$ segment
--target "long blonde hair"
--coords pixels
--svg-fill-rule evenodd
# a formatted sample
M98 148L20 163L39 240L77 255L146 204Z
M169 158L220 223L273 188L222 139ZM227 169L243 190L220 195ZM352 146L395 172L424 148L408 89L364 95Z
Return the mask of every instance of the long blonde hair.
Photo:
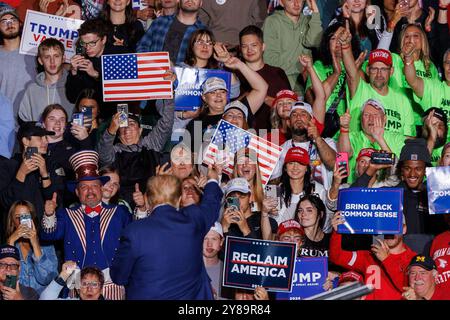
M235 155L234 166L233 178L238 178L238 172L237 168L238 160L240 157L244 156L256 162L256 166L255 175L252 180L250 184L251 190L253 196L254 202L256 202L258 209L261 210L264 197L261 175L259 167L259 162L256 156L256 152L248 148L244 148L239 150Z
M419 59L423 61L425 68L426 71L429 72L431 63L432 63L430 57L430 49L426 34L421 25L420 25L412 23L405 26L401 32L399 37L400 41L400 48L402 48L404 44L404 40L406 32L407 29L411 27L416 27L419 31L421 35L421 46L422 48L420 52Z

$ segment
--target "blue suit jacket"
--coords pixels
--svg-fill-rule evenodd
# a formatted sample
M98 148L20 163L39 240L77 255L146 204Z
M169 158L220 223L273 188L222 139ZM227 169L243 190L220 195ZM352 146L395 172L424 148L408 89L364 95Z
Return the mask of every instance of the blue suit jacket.
M204 266L202 252L203 239L213 224L218 219L221 201L223 194L217 183L209 182L206 186L202 201L199 206L192 205L179 210L169 205L158 206L149 217L132 223L124 231L119 248L114 258L110 272L111 277L114 283L126 286L126 299L181 299L185 300L202 299L213 299L209 277Z
M57 222L55 227L51 229L42 228L40 235L41 239L47 241L64 240L64 257L65 261L71 260L76 262L80 268L93 265L103 269L109 267L118 248L119 244L120 236L124 228L132 221L132 217L127 208L121 205L109 205L102 203L102 212L95 218L88 217L83 211L81 205L71 208L61 208L56 211L56 216Z

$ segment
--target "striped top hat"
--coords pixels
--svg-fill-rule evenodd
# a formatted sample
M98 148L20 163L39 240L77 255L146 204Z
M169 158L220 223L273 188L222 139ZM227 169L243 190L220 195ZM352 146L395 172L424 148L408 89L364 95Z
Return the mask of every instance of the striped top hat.
M68 189L73 192L80 181L87 181L100 180L103 185L111 179L107 176L99 176L98 165L99 156L96 151L88 150L84 150L76 153L72 155L69 159L69 161L75 172L76 181L68 181Z

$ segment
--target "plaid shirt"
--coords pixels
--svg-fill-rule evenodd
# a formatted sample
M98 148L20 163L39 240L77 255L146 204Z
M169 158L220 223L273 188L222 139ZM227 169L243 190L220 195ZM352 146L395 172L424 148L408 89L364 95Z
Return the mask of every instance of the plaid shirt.
M150 27L141 39L137 45L137 52L157 52L163 50L165 38L176 16L175 14L170 16L162 16L153 21ZM182 41L175 64L179 64L184 62L185 56L189 42L192 33L198 29L206 29L206 27L198 18L195 24L191 25L187 28ZM171 57L172 63L173 61L173 57Z

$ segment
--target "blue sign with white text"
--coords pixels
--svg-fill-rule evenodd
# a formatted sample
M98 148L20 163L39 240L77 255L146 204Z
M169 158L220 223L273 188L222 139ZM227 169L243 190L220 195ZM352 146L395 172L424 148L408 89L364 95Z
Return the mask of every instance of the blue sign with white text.
M223 278L223 286L247 289L253 289L257 286L263 286L267 291L282 292L290 292L292 283L295 264L296 250L296 243L291 243L234 237L228 236L226 242Z
M427 184L429 207L429 214L446 214L450 213L450 167L448 166L445 167L442 166L438 167L426 167Z
M312 258L307 257L303 258L297 258L296 261L295 272L293 276L292 293L276 293L276 300L301 300L323 292L324 292L323 284L325 284L328 274L328 257L322 257Z
M346 223L338 226L338 233L355 234L402 234L403 193L403 188L347 188L339 191L338 202L338 207L345 219Z
M187 67L175 67L175 71L177 78L177 85L174 91L175 93L175 111L192 111L196 110L202 106L202 90L201 86L209 77L218 77L224 80L228 89L227 100L228 102L230 100L231 80L231 73L226 71L207 69L202 69Z

